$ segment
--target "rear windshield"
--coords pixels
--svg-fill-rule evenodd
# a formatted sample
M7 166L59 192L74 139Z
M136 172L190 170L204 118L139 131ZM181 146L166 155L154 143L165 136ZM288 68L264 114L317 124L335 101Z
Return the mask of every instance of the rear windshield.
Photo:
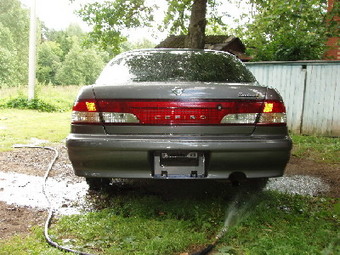
M212 82L245 83L256 81L254 77L238 59L232 55L220 52L206 51L136 51L120 55L112 60L104 69L97 81L96 84L111 85L121 84L135 82L160 82L183 81Z

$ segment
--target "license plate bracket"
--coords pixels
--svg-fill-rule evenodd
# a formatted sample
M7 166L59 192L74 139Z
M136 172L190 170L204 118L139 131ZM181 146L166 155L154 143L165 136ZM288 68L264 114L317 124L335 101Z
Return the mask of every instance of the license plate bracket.
M163 151L159 152L154 152L154 177L179 178L197 178L205 176L205 157L203 152L189 151Z

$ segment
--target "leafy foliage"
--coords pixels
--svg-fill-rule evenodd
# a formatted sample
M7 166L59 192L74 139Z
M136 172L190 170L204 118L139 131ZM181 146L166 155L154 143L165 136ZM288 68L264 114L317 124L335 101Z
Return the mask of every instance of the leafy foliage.
M56 77L56 84L82 85L89 84L93 84L105 64L103 60L104 59L95 49L91 48L81 48L79 44L75 44L66 56L62 66L57 70Z
M108 53L100 50L95 46L89 47L82 44L86 35L78 25L71 25L64 31L58 31L46 29L45 34L47 40L42 43L39 47L38 69L37 76L39 82L44 84L49 83L56 85L66 84L69 85L77 85L92 84L99 74L104 65L108 60Z
M0 0L0 86L18 84L24 84L27 79L28 36L29 24L29 19L28 10L21 8L21 4L19 0Z
M42 43L39 47L38 52L38 63L37 78L40 83L49 83L56 84L56 78L55 80L56 71L61 65L61 60L63 53L63 52L58 43L51 41L47 41Z
M39 56L38 60L37 79L41 84L92 83L104 63L111 57L121 51L133 48L152 47L150 43L145 43L133 45L128 43L125 32L127 29L141 27L154 27L173 34L187 34L193 0L166 1L167 7L162 24L154 24L154 13L158 6L150 4L147 0L134 0L130 1L117 0L85 4L78 13L94 29L88 34L84 33L77 25L72 25L64 31L49 30L41 24L43 30L42 42L39 46L38 51ZM340 2L335 0L332 12L327 12L327 0L248 0L248 4L252 5L252 11L244 14L243 24L233 32L242 38L246 44L250 55L254 56L254 60L296 60L319 59L324 55L326 37L339 34L339 23L335 21L334 16L340 15ZM28 10L22 7L19 0L0 0L0 87L27 84L27 70L29 17ZM207 34L225 34L228 27L221 19L229 14L220 11L223 0L207 0ZM228 0L228 2L243 2L239 0ZM93 66L88 60L93 57ZM83 46L85 40L88 46ZM78 60L71 60L71 56ZM105 53L99 49L105 49Z
M243 14L243 23L233 32L244 40L249 50L249 54L255 56L254 60L295 60L320 59L325 51L325 42L328 36L339 34L337 25L332 18L339 13L339 1L336 1L332 13L327 13L327 0L272 0L248 0L248 4L252 6L252 10L248 13ZM93 32L91 32L89 42L96 44L106 49L111 47L116 54L120 51L120 46L125 39L121 31L134 27L150 26L154 18L150 8L141 0L130 1L116 0L102 4L96 3L86 5L79 13L84 20L95 27ZM179 1L171 0L167 2L167 8L163 22L156 27L161 30L167 31L171 34L188 34L188 30L193 0L183 0ZM218 11L223 1L209 0L207 4L207 28L208 34L225 33L228 28L223 22L223 17L229 14ZM241 3L241 0L227 0L234 3Z
M186 0L180 1L173 0L169 1L167 12L164 19L164 25L159 27L164 30L165 29L169 28L170 35L171 34L186 34L188 33L188 29L190 16L190 9L192 1L193 0Z
M43 84L65 84L65 82L70 82L77 84L93 83L99 72L108 60L108 54L98 50L96 46L89 48L82 45L83 40L86 35L78 25L71 24L65 31L60 31L50 30L43 25L41 25L43 31L42 36L38 41L37 81ZM19 0L0 0L0 87L14 86L27 84L29 17L28 10L22 7ZM74 56L78 64L70 65L70 56ZM76 70L70 70L73 66ZM69 54L72 49L73 53ZM78 52L79 56L75 56Z
M239 36L243 37L249 49L249 53L255 57L254 60L296 60L319 59L321 58L326 48L325 43L328 37L332 34L336 34L336 23L330 22L336 13L337 8L334 8L332 13L327 13L327 0L311 0L307 1L303 0L250 0L253 6L253 10L250 15L246 15L248 19L246 29L240 26L236 32Z
M34 110L38 110L44 112L53 112L58 111L58 108L37 98L35 99L29 100L26 98L21 97L17 97L6 102L7 103L3 106L7 108L27 109Z
M2 85L9 84L15 73L15 63L14 44L11 33L9 28L3 26L1 22L0 23L0 88L1 86Z
M145 0L130 0L132 1L119 0L115 1L106 1L102 3L95 2L95 3L84 5L82 9L78 13L88 24L93 26L93 31L89 33L90 38L89 43L98 45L102 48L116 54L120 52L120 44L127 40L122 31L127 28L133 28L147 26L151 26L151 22L154 20L153 13L156 6L150 6L146 5Z
M183 34L188 34L188 30L192 4L194 0L183 0L182 1L172 0L168 1L168 7L162 24L158 28L164 31L168 29L170 34L176 34L174 35ZM208 0L207 3L207 25L206 30L213 31L213 32L221 30L221 29L226 30L227 25L222 20L223 16L228 15L226 12L217 12L223 1ZM230 2L232 0L227 0Z
M121 46L121 48L123 52L135 49L142 49L153 48L155 47L155 43L154 43L149 40L145 38L144 38L141 40L136 42L132 42L128 41L124 42Z
M58 44L58 46L62 52L62 53L61 57L60 55L61 61L64 61L65 57L71 49L73 46L74 42L74 38L78 38L85 37L82 35L78 35L80 34L75 35L71 33L68 33L69 29L59 31L51 29L45 28L44 35L46 37L46 41L54 42Z
M93 26L93 31L89 33L88 43L97 45L101 48L108 50L116 54L120 52L122 43L126 42L126 37L122 31L126 31L131 28L144 27L153 27L163 31L167 31L171 34L187 34L188 30L193 0L186 0L176 1L174 0L166 1L167 9L162 24L155 26L153 12L159 8L158 4L152 5L148 4L146 0L136 0L130 1L116 0L114 1L106 1L102 3L97 2L85 5L78 13L88 24ZM209 0L207 5L209 16L207 19L208 23L208 29L211 31L218 31L222 26L226 26L221 19L225 13L221 13L216 10L220 7L221 2L213 0Z

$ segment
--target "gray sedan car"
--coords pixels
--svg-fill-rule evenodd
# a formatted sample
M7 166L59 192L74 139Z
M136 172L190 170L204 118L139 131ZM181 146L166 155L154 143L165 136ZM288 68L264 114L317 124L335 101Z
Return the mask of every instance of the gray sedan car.
M292 144L287 131L285 107L281 97L274 89L261 86L243 64L234 56L225 52L206 50L162 49L147 49L122 53L109 62L94 85L86 86L81 89L73 107L71 132L67 138L68 153L76 175L85 177L91 189L97 188L102 185L107 185L112 178L179 179L228 179L236 182L243 179L264 180L270 177L282 176L290 155Z

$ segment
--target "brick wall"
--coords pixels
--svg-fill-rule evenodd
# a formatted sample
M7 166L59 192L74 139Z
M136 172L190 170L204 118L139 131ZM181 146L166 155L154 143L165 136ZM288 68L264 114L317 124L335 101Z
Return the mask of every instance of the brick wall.
M326 44L329 48L330 49L326 52L325 53L324 57L325 59L340 60L340 37L332 37L331 39L330 37L326 43ZM328 11L330 11L333 7L334 1L339 1L337 0L328 0ZM339 22L340 22L340 17L336 17L335 19Z

